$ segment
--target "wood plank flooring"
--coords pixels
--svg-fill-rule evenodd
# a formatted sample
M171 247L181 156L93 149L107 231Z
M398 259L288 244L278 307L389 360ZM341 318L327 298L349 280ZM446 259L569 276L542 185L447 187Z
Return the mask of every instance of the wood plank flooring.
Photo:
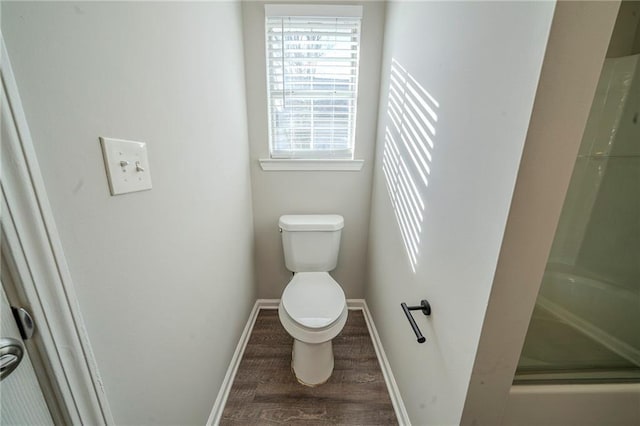
M343 331L333 340L334 358L334 372L328 382L315 388L306 387L298 383L290 368L292 339L281 325L276 310L261 310L258 316L233 384L221 420L221 425L247 425L251 424L270 425L278 424L349 425L396 425L397 421L375 353L362 311L349 311L349 316Z

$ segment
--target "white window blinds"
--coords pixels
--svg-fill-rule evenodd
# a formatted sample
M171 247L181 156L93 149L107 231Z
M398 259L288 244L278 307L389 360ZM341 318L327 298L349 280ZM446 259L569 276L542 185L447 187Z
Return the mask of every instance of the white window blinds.
M312 16L309 9L302 6L275 5L266 9L266 43L270 152L272 158L321 158L352 159L355 133L360 35L361 7L333 6L329 10L317 5Z

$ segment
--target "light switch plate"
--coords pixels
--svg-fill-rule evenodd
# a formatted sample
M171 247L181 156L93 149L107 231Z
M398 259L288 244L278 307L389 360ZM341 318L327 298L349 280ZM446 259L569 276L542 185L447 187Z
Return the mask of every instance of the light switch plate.
M152 185L150 174L150 169L147 154L146 143L112 138L100 137L101 144L111 195L115 195L151 189Z

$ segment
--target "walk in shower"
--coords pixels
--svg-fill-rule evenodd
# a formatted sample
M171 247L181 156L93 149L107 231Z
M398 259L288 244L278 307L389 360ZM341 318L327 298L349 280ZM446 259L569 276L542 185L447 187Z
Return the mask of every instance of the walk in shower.
M623 2L605 61L579 151L546 269L517 370L514 383L581 383L640 382L640 27L640 2Z

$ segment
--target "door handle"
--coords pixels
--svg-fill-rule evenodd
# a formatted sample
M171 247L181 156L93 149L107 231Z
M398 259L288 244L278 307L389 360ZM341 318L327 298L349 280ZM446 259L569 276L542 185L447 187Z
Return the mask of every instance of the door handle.
M24 308L18 308L12 306L11 309L17 324L20 333L23 340L29 339L33 336L35 329L35 325L33 320L29 312Z
M0 381L5 379L9 375L19 366L24 354L24 346L18 339L2 337L0 340Z

